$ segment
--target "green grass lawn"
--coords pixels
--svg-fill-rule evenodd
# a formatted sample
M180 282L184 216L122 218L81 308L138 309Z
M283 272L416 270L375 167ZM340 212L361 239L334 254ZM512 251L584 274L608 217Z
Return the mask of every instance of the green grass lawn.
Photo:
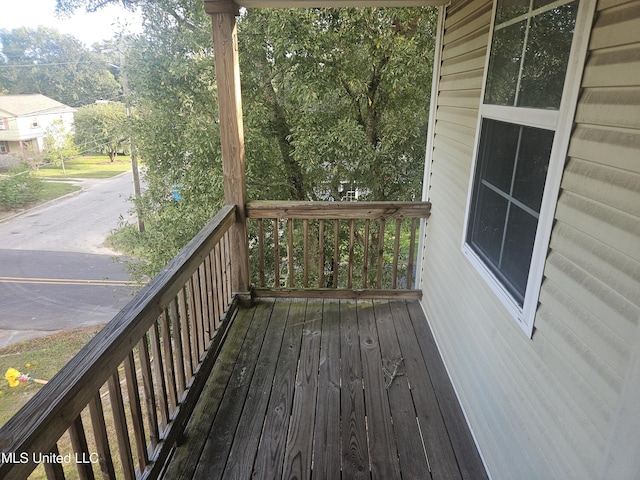
M13 368L34 378L49 380L99 331L103 327L91 327L77 330L61 332L53 335L19 343L0 349L0 370L2 377L0 387L0 427L10 418L43 386L35 383L21 383L15 387L9 387L8 383L4 378L5 373L9 368Z
M81 156L65 161L65 167L64 172L62 166L48 166L42 167L34 174L39 177L54 178L109 178L132 169L129 156L118 156L112 164L107 156Z
M79 190L81 189L81 187L67 183L55 182L43 182L42 187L36 194L36 203L43 203L51 200Z
M21 383L15 387L9 387L8 382L4 380L5 373L9 368L13 368L24 374L28 374L33 378L49 380L103 327L96 326L63 332L50 336L23 342L0 349L0 368L3 378L0 387L0 427L4 424L44 386L37 383ZM88 444L88 452L97 452L92 423L86 408L81 415ZM103 404L107 435L111 440L115 439L116 432L110 402L104 400ZM66 432L56 443L61 455L73 452L70 437ZM112 443L111 450L116 476L115 478L122 478L124 474L120 460ZM44 480L49 479L41 463L28 478L35 480ZM64 465L66 478L75 479L79 478L74 466ZM130 437L134 436L131 417L127 412L127 421ZM130 411L128 407L128 399L125 393L124 397L126 412ZM132 454L136 459L136 445L131 444ZM99 475L99 466L94 465L94 474ZM107 398L108 394L103 386L102 396ZM143 412L147 411L143 405Z

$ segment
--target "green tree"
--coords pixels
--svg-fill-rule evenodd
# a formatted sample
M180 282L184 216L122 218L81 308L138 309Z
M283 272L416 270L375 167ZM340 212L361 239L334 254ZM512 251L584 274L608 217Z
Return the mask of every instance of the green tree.
M341 199L340 186L344 181L357 186L369 199L382 200L411 199L420 194L428 112L433 49L433 31L436 18L434 9L413 8L409 9L322 9L300 10L250 10L240 21L241 67L243 74L243 100L261 114L253 116L249 113L245 118L252 128L248 128L248 160L255 160L254 155L264 156L266 140L271 138L280 154L278 174L292 187L285 198L309 199L326 198ZM257 132L262 136L254 150L252 134Z
M36 30L23 27L12 30L0 29L1 52L0 57L0 90L12 94L40 93L67 105L76 106L89 104L99 99L113 99L118 97L120 86L109 69L109 65L103 56L87 48L73 36L60 34L57 30L40 26Z
M238 20L249 199L342 199L341 186L345 181L357 187L366 198L374 200L410 200L420 195L428 113L436 10L425 8L404 9L369 9L249 10ZM143 201L152 258L169 257L214 213L222 201L222 178L210 20L204 13L201 0L137 0L145 20L145 31L129 45L126 66L136 107L134 133L147 167L147 190ZM57 0L62 9L100 6L91 0ZM181 193L178 201L170 194L174 191ZM175 239L171 249L165 244Z
M126 138L128 137L127 130L128 124L126 110L124 104L119 102L109 102L89 105L79 108L74 117L75 141L84 151L93 151L108 155L112 163L119 151L126 150L127 146Z
M61 166L66 173L64 161L77 155L79 151L74 142L72 133L65 128L62 120L56 120L46 129L44 141L44 155L46 160L58 166Z
M143 213L146 232L138 238L149 253L148 273L153 273L175 255L219 209L223 200L223 184L212 46L210 24L199 0L182 3L181 9L173 1L159 0L145 7L144 12L148 27L140 36L125 43L123 47L127 54L124 69L128 78L134 110L133 127L134 141L145 164L145 180L146 188L138 206Z

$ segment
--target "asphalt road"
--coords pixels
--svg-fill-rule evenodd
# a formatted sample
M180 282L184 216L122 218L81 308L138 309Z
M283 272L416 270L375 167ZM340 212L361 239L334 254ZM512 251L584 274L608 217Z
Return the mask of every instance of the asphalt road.
M123 220L134 221L128 214L132 204L126 200L134 193L130 172L111 179L82 181L83 191L27 212L17 217L0 223L0 347L25 339L61 330L106 323L132 298L134 290L121 258L104 245L104 240Z
M46 206L34 209L8 221L0 223L0 248L12 250L59 251L106 254L115 254L102 244L106 237L119 226L120 217L130 220L129 211L132 205L127 200L133 193L133 185L131 173L125 173L110 179L99 179L83 180L80 184L83 188L82 192L53 202Z
M122 264L116 261L112 256L82 253L1 249L0 256L2 267L0 277L0 330L17 330L24 329L42 331L69 329L105 323L111 319L133 296L135 288Z

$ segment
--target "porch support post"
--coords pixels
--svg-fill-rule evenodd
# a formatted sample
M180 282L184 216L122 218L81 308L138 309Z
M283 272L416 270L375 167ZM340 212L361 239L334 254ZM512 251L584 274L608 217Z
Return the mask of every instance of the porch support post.
M237 206L236 221L230 232L231 237L232 285L233 293L237 295L241 301L250 301L248 249L246 219L246 190L244 144L237 34L236 16L239 15L239 6L230 0L204 0L205 11L211 16L214 48L214 61L218 96L219 116L224 181L225 203Z

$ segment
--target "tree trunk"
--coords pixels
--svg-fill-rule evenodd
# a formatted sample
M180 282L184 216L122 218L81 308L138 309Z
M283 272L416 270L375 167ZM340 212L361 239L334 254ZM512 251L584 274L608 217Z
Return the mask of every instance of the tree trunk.
M289 141L291 130L288 123L284 107L281 105L271 82L267 82L264 89L264 93L267 104L271 110L271 120L274 133L276 137L284 166L288 183L291 187L292 200L307 200L306 190L303 173L300 164L294 159L294 148Z

